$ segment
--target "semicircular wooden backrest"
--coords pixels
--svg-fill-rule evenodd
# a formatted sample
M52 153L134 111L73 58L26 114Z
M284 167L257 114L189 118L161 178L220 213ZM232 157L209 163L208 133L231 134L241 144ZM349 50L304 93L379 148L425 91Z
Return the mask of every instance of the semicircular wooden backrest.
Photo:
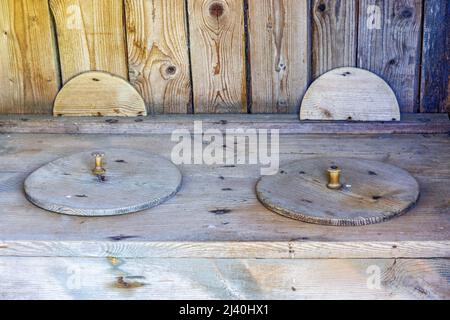
M80 74L68 81L58 94L54 104L54 109L53 111L55 116L143 116L147 115L145 103L143 99L133 86L125 80L121 78L105 72L92 71Z
M357 68L346 67L335 69L326 73L317 79L310 87L306 93L302 102L300 114L300 120L343 120L366 121L400 121L400 108L394 92L384 80L375 74L366 70Z

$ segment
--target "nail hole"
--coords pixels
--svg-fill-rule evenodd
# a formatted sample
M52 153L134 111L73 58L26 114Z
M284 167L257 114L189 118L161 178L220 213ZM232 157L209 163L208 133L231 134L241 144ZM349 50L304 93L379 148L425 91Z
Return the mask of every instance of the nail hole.
M318 9L320 12L324 12L326 9L326 5L322 3L322 5L321 3L318 7Z
M175 66L169 66L166 70L167 74L172 75L174 75L176 73L177 69Z
M92 78L93 81L98 82L101 80L97 78Z
M406 9L401 12L401 16L406 19L409 18L411 18L413 15L413 13L411 9Z

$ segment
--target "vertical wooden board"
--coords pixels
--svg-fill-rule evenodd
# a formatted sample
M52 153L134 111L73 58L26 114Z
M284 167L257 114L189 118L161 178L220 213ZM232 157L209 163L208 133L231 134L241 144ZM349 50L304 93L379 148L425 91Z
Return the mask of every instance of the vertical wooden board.
M356 0L313 0L312 11L312 74L314 79L331 70L340 67L352 67L356 66L357 54L357 38L358 8Z
M246 86L245 49L244 12L243 0L188 0L190 35L190 44L193 86L194 110L198 113L232 113L247 112Z
M150 113L186 113L191 112L191 90L185 4L185 0L126 0L126 19L128 46L129 76L132 83L144 98Z
M420 44L422 20L422 0L398 0L394 1L380 0L360 0L360 14L358 44L358 66L378 74L386 80L396 93L402 112L414 112L418 110L420 62L421 48Z
M309 80L309 57L310 39L308 31L309 27L309 1L285 0L249 0L249 38L251 62L252 108L252 113L298 113L301 100L307 88Z
M106 71L128 80L128 70L127 66L123 0L50 0L50 5L55 21L57 33L63 83L65 83L73 77L87 71Z
M450 91L449 91L450 77L450 4L448 0L436 0L434 1L425 1L424 6L424 28L423 43L422 66L421 93L421 97L420 112L450 112Z
M52 32L50 14L47 2L43 0L0 0L0 113L17 114L51 114L53 101L56 96L59 85L59 78L56 60L56 52Z

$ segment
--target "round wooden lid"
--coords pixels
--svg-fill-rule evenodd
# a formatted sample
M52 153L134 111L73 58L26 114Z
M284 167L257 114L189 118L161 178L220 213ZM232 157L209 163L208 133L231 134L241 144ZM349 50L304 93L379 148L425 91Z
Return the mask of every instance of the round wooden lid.
M264 176L257 185L257 195L260 201L269 209L284 216L310 223L339 226L359 226L382 222L404 213L416 203L419 197L419 186L417 182L408 172L395 166L379 162L346 158L322 158L298 161L283 166L279 173L273 176ZM328 189L328 168L337 167L341 170L342 189L337 190Z
M106 172L103 176L94 176L95 158L92 152L84 152L56 160L38 169L26 179L24 186L26 196L32 203L46 210L69 215L90 216L105 216L120 215L144 210L155 206L165 201L175 195L181 186L182 176L178 168L166 159L153 154L136 150L124 149L110 149L104 150L104 162L103 166Z

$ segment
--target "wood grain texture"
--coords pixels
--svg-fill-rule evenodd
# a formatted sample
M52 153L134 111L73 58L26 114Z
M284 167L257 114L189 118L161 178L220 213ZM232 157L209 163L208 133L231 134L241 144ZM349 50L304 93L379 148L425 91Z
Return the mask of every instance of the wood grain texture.
M295 162L282 166L278 174L271 176L262 177L256 188L258 198L266 207L275 212L290 218L310 223L338 226L358 226L384 222L405 213L416 204L419 196L419 186L416 180L407 172L397 167L374 161L370 161L351 158L319 158ZM330 190L327 186L328 182L327 169L336 166L343 171L341 181L344 187L339 190Z
M424 1L424 28L422 54L421 93L420 112L450 112L450 3L446 0L437 0L435 1Z
M55 116L132 116L134 117L147 115L145 104L142 98L136 90L127 81L114 75L103 72L96 72L86 72L71 79L61 90L56 98L53 111Z
M106 258L112 256L123 258L190 258L213 259L318 259L368 259L413 258L417 259L440 258L448 258L450 254L450 241L393 241L389 242L377 241L350 241L346 242L324 241L309 241L299 239L292 241L157 241L140 241L123 235L112 237L108 240L86 241L37 241L30 240L10 241L0 241L0 257L75 257Z
M424 113L422 114L402 114L402 121L388 122L320 121L298 121L298 115L285 114L279 115L270 114L266 115L240 115L236 114L218 115L160 115L148 117L133 117L118 119L93 117L89 118L77 118L38 116L29 115L25 116L0 115L0 133L34 133L83 134L108 134L112 135L129 134L139 135L160 134L170 134L175 130L192 129L192 120L202 121L204 129L217 129L222 130L239 128L246 129L254 129L279 130L280 134L326 134L349 135L386 134L447 134L450 130L450 122L447 114Z
M420 46L422 19L422 0L400 0L396 1L374 0L361 0L360 5L360 11L358 45L358 67L370 70L385 79L396 93L402 112L415 112L419 109L420 55Z
M243 1L239 0L188 0L190 35L190 43L192 68L194 112L199 113L247 113L247 108L244 27L244 18Z
M130 81L142 95L151 114L170 113L191 113L191 90L188 48L186 13L184 0L126 0L126 16L128 47L128 54Z
M388 122L320 121L298 121L298 115L284 114L251 115L247 114L243 115L234 114L220 115L160 115L148 117L133 117L117 119L92 117L88 118L71 118L61 117L55 118L47 116L10 116L0 115L0 133L47 133L70 134L107 134L111 135L130 134L138 135L161 134L170 134L175 130L192 130L192 121L202 121L204 130L211 129L223 130L240 128L245 130L254 129L279 130L280 134L326 134L349 135L386 134L447 134L450 130L450 122L447 114L402 114L402 121Z
M203 259L123 259L113 256L106 258L28 258L0 257L0 299L179 299L184 300L201 299L250 300L274 299L450 299L449 280L450 259L413 259L307 260Z
M124 17L123 0L50 0L50 5L54 18L56 26L63 84L83 72L94 70L108 72L128 80Z
M365 121L400 121L400 109L395 94L386 82L375 74L363 69L342 67L328 72L317 79L309 88L302 102L300 117L301 120L342 120Z
M27 199L39 207L49 211L69 215L95 217L121 215L141 211L152 208L166 201L175 195L181 186L182 176L178 169L168 160L153 154L133 149L107 149L102 151L105 155L105 174L101 179L92 174L95 162L91 152L84 152L55 160L33 172L24 182L24 191Z
M298 113L301 101L309 83L309 51L310 47L309 32L309 6L308 1L285 0L250 0L249 5L249 35L251 66L252 100L251 113Z
M438 242L450 241L449 197L450 189L450 140L447 135L388 135L382 134L350 136L346 135L285 135L280 138L279 152L281 165L299 160L323 157L349 157L380 161L405 169L418 180L421 188L421 198L416 207L407 214L382 224L351 228L338 228L300 223L273 213L257 201L254 187L261 175L261 165L238 165L234 167L222 165L181 165L180 170L183 174L183 186L177 196L148 212L102 219L92 219L51 214L34 206L24 198L22 184L26 175L53 160L75 153L100 148L133 148L170 158L174 145L170 135L117 135L9 134L0 136L0 191L0 232L3 241L16 241L53 243L54 247L47 249L56 251L59 246L71 248L71 241L90 243L98 241L111 243L104 250L120 251L123 255L133 254L133 250L140 247L129 246L128 242L159 242L172 241L176 247L183 242L298 242L304 243L325 242L332 246L339 242L354 243L352 247L359 256L381 251L363 243L393 242L391 249L393 257L415 247L428 257L443 256L445 248ZM297 252L299 256L313 254L316 250L314 245L300 246ZM385 246L382 250L386 255L390 250ZM282 248L282 254L286 254L286 243ZM405 241L416 243L411 248ZM317 251L321 255L326 255L326 251ZM75 125L79 123L78 119L73 119ZM33 228L28 227L33 220Z
M340 67L352 67L356 66L357 56L357 38L358 32L357 28L358 20L358 2L355 0L313 0L312 13L312 75L314 79L331 70Z
M59 88L59 72L56 60L56 51L53 36L49 9L46 0L0 0L0 108L0 113L11 114L51 114L51 106Z

